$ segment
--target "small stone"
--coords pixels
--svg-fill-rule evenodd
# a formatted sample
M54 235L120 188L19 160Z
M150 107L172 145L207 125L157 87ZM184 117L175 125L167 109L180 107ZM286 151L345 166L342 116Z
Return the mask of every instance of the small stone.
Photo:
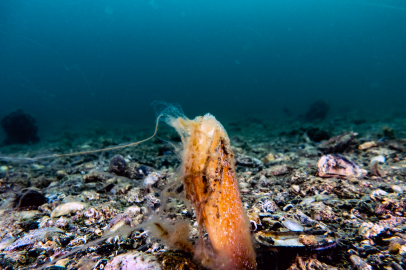
M36 170L41 170L45 168L45 166L40 164L33 164L32 167Z
M59 180L63 178L68 175L64 170L58 170L56 173L57 180L58 178Z
M272 176L277 176L286 174L290 172L291 170L291 168L285 164L283 165L279 165L271 167L265 170L264 169L265 176L269 177Z
M51 214L51 218L54 218L59 217L64 215L68 215L75 212L83 210L86 206L86 204L81 202L70 202L68 203L62 204L58 206L53 210Z

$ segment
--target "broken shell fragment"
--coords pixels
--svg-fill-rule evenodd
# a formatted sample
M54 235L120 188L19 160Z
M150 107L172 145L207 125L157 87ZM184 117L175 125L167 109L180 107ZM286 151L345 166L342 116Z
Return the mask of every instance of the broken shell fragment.
M336 177L340 178L354 177L358 177L363 178L367 173L367 171L359 168L355 163L340 155L329 154L322 156L318 162L317 167L317 175L321 177Z

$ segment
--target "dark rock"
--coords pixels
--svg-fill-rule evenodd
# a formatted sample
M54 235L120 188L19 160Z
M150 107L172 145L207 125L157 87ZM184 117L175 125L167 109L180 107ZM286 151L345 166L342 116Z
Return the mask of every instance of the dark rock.
M106 186L98 190L97 189L97 193L106 193L110 191L115 185L114 184L110 184Z
M326 117L328 113L330 108L329 104L325 101L321 99L319 99L312 103L309 108L305 115L305 120L308 121L324 120Z
M328 133L328 132L325 131L318 128L309 128L311 129L307 130L307 134L312 141L316 142L320 142L324 140L328 140L330 137Z
M31 116L25 113L21 110L16 110L18 111L13 112L6 116L2 119L1 124L4 130L7 135L7 137L4 142L6 144L24 144L35 143L39 141L39 137L37 135L38 128L35 124L36 120Z
M396 139L395 132L393 128L385 127L383 129L384 137L388 139L388 140L392 140Z
M132 165L134 164L130 164L126 169L124 175L129 178L132 179L136 179L138 180L143 179L147 176L152 172L153 172L153 169L150 167L143 165L137 166L139 167Z
M137 170L138 176L137 180L138 179L142 179L149 175L149 174L154 171L153 170L152 168L147 166L142 165L140 166L139 166Z
M318 148L325 154L336 153L342 153L347 150L358 134L353 132L347 132L334 137L328 140L329 141L322 142Z
M120 155L115 155L110 161L109 167L109 171L118 175L124 175L124 174L126 167L127 167L126 162L122 156Z
M158 156L164 156L168 155L173 154L173 147L167 146L168 145L163 145L158 148Z
M34 189L25 189L15 196L13 207L16 208L36 208L41 205L47 202L47 198L40 192Z

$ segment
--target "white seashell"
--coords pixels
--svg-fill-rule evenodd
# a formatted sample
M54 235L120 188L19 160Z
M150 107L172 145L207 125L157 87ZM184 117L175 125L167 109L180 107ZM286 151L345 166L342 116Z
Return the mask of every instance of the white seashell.
M371 164L375 163L373 162L385 163L386 160L384 156L382 155L378 156L377 156L371 159Z
M79 202L71 202L63 204L62 204L58 206L53 210L51 214L51 218L58 217L65 215L67 215L71 213L83 210L87 205L85 203Z
M144 180L144 185L149 187L150 186L154 185L157 181L158 182L161 176L159 173L153 172L149 174Z
M129 270L133 269L148 270L158 270L162 269L158 262L157 258L155 256L147 254L140 252L131 252L133 253L128 253L116 256L108 262L104 268L106 270Z
M403 189L404 190L401 186L396 185L392 185L391 188L394 192L399 193L403 193Z
M302 226L297 222L293 220L286 220L282 222L283 227L284 226L291 231L304 231L304 227Z

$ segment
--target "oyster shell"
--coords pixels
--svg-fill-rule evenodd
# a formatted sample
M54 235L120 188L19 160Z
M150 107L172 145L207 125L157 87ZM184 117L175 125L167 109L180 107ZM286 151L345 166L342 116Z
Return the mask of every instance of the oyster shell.
M356 177L363 178L367 173L367 171L362 169L356 164L352 161L340 155L328 154L330 155L325 155L320 158L317 165L317 175L321 177L334 177L343 178L352 177Z

